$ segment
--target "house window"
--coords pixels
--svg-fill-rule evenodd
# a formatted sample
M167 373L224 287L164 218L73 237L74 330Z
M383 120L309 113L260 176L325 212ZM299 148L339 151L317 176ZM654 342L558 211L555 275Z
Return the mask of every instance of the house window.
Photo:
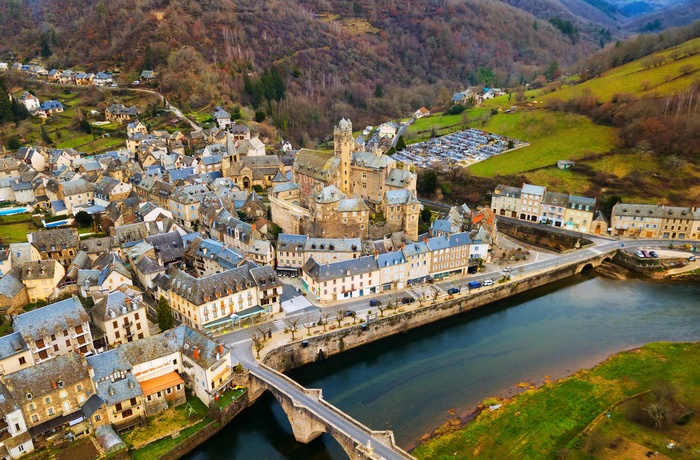
M32 422L34 422L34 423L38 422L39 418L37 414L33 414L31 418Z
M19 360L19 364L22 365L26 364L26 358L24 357L20 357Z
M120 333L121 332L117 331L115 333L115 338L118 339L120 338Z
M95 422L99 422L101 419L101 417L98 413L94 418Z

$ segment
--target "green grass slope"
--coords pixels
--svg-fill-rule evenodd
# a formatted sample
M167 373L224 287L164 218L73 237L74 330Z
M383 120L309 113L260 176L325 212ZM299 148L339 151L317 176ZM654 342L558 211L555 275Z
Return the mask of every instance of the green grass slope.
M527 147L493 157L485 161L473 165L469 168L476 176L489 177L501 175L519 174L526 171L551 165L562 159L576 160L582 157L609 151L614 145L614 130L608 127L596 125L584 116L539 110L517 112L513 114L501 114L491 117L483 129L486 131L522 140L532 144Z
M557 459L563 449L568 448L572 451L569 458L642 458L622 456L592 456L580 450L584 442L580 435L588 424L614 404L639 393L653 389L660 380L667 380L678 390L678 399L694 407L700 405L700 344L682 344L654 343L637 350L619 354L591 370L581 371L570 377L535 390L530 390L508 401L497 411L484 411L473 421L462 428L431 440L411 452L419 459ZM695 458L698 446L692 444L700 431L700 418L696 416L686 426L674 425L666 431L657 430L653 433L655 440L646 445L647 450L656 450L668 443L669 435L686 447L686 455L675 455L667 449L664 453L675 458ZM606 429L604 421L601 429Z

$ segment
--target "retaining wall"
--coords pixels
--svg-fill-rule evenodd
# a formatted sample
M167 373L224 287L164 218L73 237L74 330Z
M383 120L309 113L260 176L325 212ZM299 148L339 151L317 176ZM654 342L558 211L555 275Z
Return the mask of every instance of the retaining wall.
M557 268L549 272L511 281L488 288L479 288L466 295L445 300L433 305L429 300L419 309L401 313L385 310L385 317L376 319L367 325L367 330L362 332L362 324L353 325L312 337L303 337L291 343L269 351L263 359L264 363L282 373L315 361L320 350L327 357L378 340L461 313L485 306L492 303L579 273L582 267L580 263ZM308 346L302 347L302 340L308 341Z

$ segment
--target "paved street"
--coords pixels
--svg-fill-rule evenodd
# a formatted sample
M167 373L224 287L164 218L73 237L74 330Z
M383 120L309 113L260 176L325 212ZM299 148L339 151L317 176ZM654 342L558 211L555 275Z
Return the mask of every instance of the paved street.
M237 330L216 338L221 342L230 345L250 348L251 338L257 329L267 330L271 328L273 336L284 330L288 325L287 321L298 319L297 329L301 334L306 332L302 325L311 321L318 321L321 317L322 312L330 313L329 320L332 324L338 310L344 311L349 310L355 312L358 317L365 318L368 311L378 312L376 307L369 306L370 299L378 299L384 304L399 301L404 297L409 296L417 300L423 295L427 303L433 299L436 289L441 297L452 287L460 288L463 294L468 295L467 283L471 281L482 282L487 279L497 282L505 273L494 264L486 264L487 271L472 275L451 277L433 284L423 284L400 290L355 298L347 301L339 301L326 305L319 305L313 300L316 308L309 311L298 312L288 316L283 313L274 313L268 322ZM531 256L528 260L511 264L511 277L514 278L552 269L564 264L578 261L623 247L632 250L640 248L658 249L668 247L669 240L614 240L591 237L595 245L560 255L540 253L544 256ZM488 287L482 287L478 290L489 289ZM290 280L282 278L286 283Z

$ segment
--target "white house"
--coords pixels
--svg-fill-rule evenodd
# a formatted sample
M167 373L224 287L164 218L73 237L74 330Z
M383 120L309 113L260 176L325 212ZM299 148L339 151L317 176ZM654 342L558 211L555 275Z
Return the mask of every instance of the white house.
M38 98L32 94L28 92L23 92L18 99L18 102L22 104L26 107L29 112L33 112L39 108L41 104Z
M397 128L395 124L391 122L385 123L379 126L377 134L379 138L387 138L392 139L396 136Z

